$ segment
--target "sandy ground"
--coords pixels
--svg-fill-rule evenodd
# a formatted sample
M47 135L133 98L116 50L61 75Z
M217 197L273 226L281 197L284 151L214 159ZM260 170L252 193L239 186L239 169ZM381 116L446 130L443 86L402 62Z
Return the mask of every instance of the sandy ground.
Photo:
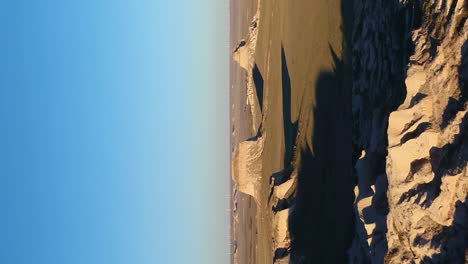
M257 255L258 263L272 263L274 249L271 240L271 221L273 213L271 209L272 205L267 202L270 191L270 177L274 174L289 172L288 167L289 163L295 163L294 167L299 166L301 153L307 146L313 150L314 113L313 108L316 102L317 83L320 75L324 72L333 72L335 67L333 51L339 60L342 55L341 4L340 0L324 1L295 0L297 1L262 1L260 14L259 33L255 58L264 81L263 94L263 132L267 135L264 152L262 196L260 200L265 202L259 205ZM287 153L294 152L294 161ZM295 140L298 148L293 148ZM316 217L320 217L321 212L317 212ZM296 126L298 133L294 132Z
M231 250L232 254L231 263L238 264L251 264L255 263L256 242L256 205L253 198L237 191L235 185L232 183L232 200L231 237L232 243ZM252 136L251 129L251 117L250 110L246 102L246 73L240 68L238 64L231 60L230 67L230 81L231 85L230 89L231 119L231 153L235 150L235 146L240 142ZM241 39L247 36L249 25L256 10L257 4L256 0L231 0L231 11L230 15L231 19L230 46L232 51Z
M352 177L339 169L326 173L322 170L328 166L340 166L348 161L349 151L338 152L340 141L352 142L345 137L340 138L341 127L352 127L340 122L346 117L341 113L352 110L346 108L346 94L340 94L343 81L341 73L336 74L336 68L341 66L343 51L342 10L340 0L327 1L323 0L267 1L261 1L258 37L255 55L255 59L259 72L255 78L263 81L256 83L257 93L262 99L262 117L261 134L266 135L263 153L263 172L261 185L256 187L261 191L256 213L256 241L248 241L256 244L255 263L273 263L275 248L272 242L272 221L274 214L269 197L271 192L271 180L273 175L287 178L292 170L301 167L302 152L313 152L317 149L314 134L319 131L319 139L327 143L317 148L325 166L317 169L315 176L313 169L299 175L299 189L303 194L295 200L299 201L295 225L291 227L295 233L297 241L292 244L299 249L315 246L306 239L300 240L303 235L313 238L314 231L306 225L322 228L314 223L315 219L321 219L324 212L319 211L326 207L342 209L334 205L340 203L335 196L341 191L337 175ZM334 239L335 232L341 232L338 221L334 218L343 215L330 209L327 216L317 223L326 222L322 232L329 232ZM317 197L332 197L330 201L318 200L324 204L312 213L308 208L318 208L310 203L310 197L303 193L316 193ZM301 177L324 179L326 186L317 181L315 185L300 186L306 182ZM315 127L314 119L319 116L322 128ZM320 116L315 112L317 105L320 105ZM245 260L238 263L254 263L253 260ZM231 12L246 12L243 10L231 9ZM248 225L237 225L240 230ZM246 205L238 203L237 209ZM336 114L332 110L336 103ZM305 230L304 235L300 233L301 229ZM236 244L241 247L239 239ZM302 221L307 219L311 224ZM308 157L307 162L312 163ZM327 118L332 118L326 123ZM330 250L342 250L334 248Z

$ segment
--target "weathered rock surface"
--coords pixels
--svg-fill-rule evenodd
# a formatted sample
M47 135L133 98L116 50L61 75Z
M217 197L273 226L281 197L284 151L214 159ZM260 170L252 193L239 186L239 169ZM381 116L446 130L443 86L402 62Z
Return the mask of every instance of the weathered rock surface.
M407 33L414 23L413 15L415 7L409 4L400 4L397 0L385 1L372 1L354 0L354 15L352 31L352 94L353 134L353 157L354 173L357 186L355 190L355 202L356 230L354 240L349 251L349 262L354 263L383 263L387 246L386 231L387 233L386 217L388 213L386 161L388 140L387 135L388 118L391 112L396 109L403 100L405 92L404 84L406 59L408 51L406 44L409 40Z
M259 100L257 94L254 78L256 73L255 59L254 59L257 40L259 20L259 9L258 9L250 26L249 30L249 34L245 40L241 40L236 48L233 53L233 59L246 71L247 75L246 94L247 92L247 104L250 106L252 118L252 132L253 134L257 133L261 123L262 119L262 114Z
M467 71L468 45L467 2L462 0L424 0L420 1L394 1L376 2L354 1L355 22L353 30L353 79L354 163L357 186L355 190L356 234L349 252L351 263L468 263L468 140Z
M297 177L291 177L291 178L282 184L279 185L274 187L274 192L275 198L280 199L287 199L291 197L295 191L296 190L297 182Z
M389 144L387 162L389 212L388 217L388 250L386 260L390 263L463 263L468 260L468 127L466 73L468 27L466 21L466 2L459 0L422 1L423 20L421 27L412 32L412 40L415 47L408 66L406 82L406 98L402 105L390 115L388 130Z
M273 238L274 240L274 247L277 249L285 248L286 249L290 247L290 242L288 226L289 209L285 209L276 213L273 220L274 234Z
M239 191L252 196L256 199L258 199L258 187L260 183L262 175L262 157L264 145L264 137L260 137L239 143L237 151L232 162L232 177L237 186Z

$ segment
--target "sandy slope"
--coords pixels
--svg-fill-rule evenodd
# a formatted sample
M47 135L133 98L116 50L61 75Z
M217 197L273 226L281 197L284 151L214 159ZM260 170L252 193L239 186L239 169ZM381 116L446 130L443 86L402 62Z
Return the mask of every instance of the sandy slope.
M279 185L289 179L295 181L303 177L313 177L313 175L292 176L300 166L302 151L313 150L314 110L318 79L325 73L333 73L342 55L341 1L261 1L258 17L255 49L252 55L253 63L246 68L255 85L255 92L260 105L251 102L251 107L260 107L261 122L257 136L250 141L244 151L236 155L233 160L233 176L237 181L246 183L244 191L255 196L257 203L257 247L256 257L257 263L272 263L276 251L279 255L282 251L276 249L290 246L288 227L289 208L293 203L286 198L282 206L278 197L269 197L275 185ZM337 182L331 182L329 187L317 191L320 195L324 192L336 192L334 185ZM342 83L338 82L325 84L323 88L334 90ZM336 103L327 96L322 103L330 105ZM335 136L339 130L339 123L333 127ZM251 44L247 41L246 48ZM274 190L275 194L281 193Z

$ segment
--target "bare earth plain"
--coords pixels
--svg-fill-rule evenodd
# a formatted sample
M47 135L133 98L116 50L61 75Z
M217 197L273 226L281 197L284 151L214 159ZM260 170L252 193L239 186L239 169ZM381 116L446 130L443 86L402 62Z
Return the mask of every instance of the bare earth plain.
M246 73L233 61L231 65L231 96L232 152L234 157L238 143L249 138L256 140L260 136L264 140L261 155L261 177L254 187L258 196L253 199L237 191L235 182L233 186L233 217L232 228L233 250L233 263L271 263L295 257L308 264L306 248L321 249L313 243L331 245L325 241L309 241L314 233L307 227L309 223L334 234L327 236L340 241L340 236L348 232L349 223L341 224L337 218L352 219L351 213L337 206L342 203L335 195L351 183L338 183L338 177L351 179L350 174L341 164L351 163L349 139L339 134L350 135L347 131L351 126L345 123L350 107L348 92L344 90L346 61L343 57L345 51L342 6L339 0L327 1L323 0L269 1L261 0L258 4L251 1L239 1L231 0L231 45L247 38L249 23L259 7L255 49L253 53L255 88L261 111L261 122L257 131L252 131L251 105L246 104ZM274 198L274 188L290 180L297 182L297 188L292 196L285 199ZM334 242L337 247L330 249L330 256L325 259L338 261L348 241ZM318 197L327 197L331 199L319 201L322 205L313 206L315 215L309 210L310 192L315 192ZM321 187L309 185L309 177L323 178ZM286 241L279 241L278 234L287 229ZM278 222L278 215L286 210L287 220ZM326 207L336 209L324 216L319 214ZM323 167L309 167L320 161ZM336 171L326 171L328 167L336 167ZM348 199L352 199L352 194L342 194ZM254 223L250 222L255 214Z
M255 263L256 219L256 206L252 197L243 193L237 191L236 185L232 181L231 196L231 207L232 211L231 216L231 263ZM231 108L230 112L231 124L231 154L239 142L251 137L251 121L250 108L246 102L246 75L245 71L241 69L237 63L232 60L230 62L230 102ZM247 35L249 26L257 7L257 0L232 0L230 4L230 50L233 50L237 45L238 41Z

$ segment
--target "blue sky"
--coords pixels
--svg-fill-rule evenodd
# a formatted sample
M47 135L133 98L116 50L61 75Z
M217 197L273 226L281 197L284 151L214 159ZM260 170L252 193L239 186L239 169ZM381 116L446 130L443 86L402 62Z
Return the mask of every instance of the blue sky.
M82 1L63 0L23 1L0 2L0 32L2 41L0 53L0 206L2 213L0 220L0 263L16 264L129 263L229 263L229 215L225 209L229 207L229 139L228 94L228 2L213 0L189 1L120 0Z

